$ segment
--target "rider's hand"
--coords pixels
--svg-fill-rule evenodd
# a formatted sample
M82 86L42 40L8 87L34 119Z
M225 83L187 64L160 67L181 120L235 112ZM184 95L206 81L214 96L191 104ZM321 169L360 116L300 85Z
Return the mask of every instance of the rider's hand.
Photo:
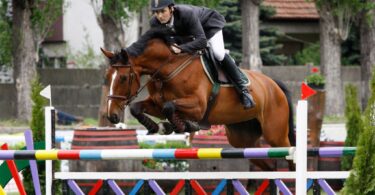
M174 53L177 54L181 53L181 48L180 50L177 44L173 44L172 46L171 44L171 48Z

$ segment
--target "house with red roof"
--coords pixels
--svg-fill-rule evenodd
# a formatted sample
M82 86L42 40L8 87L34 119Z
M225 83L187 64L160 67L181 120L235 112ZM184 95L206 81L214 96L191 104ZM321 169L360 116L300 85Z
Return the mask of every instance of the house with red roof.
M314 43L319 41L319 15L317 10L313 1L299 0L263 0L263 5L271 7L275 9L276 14L268 20L262 22L261 28L266 27L275 27L281 32L286 34L278 41L284 45L283 49L279 52L287 56L291 56L305 47L310 43Z

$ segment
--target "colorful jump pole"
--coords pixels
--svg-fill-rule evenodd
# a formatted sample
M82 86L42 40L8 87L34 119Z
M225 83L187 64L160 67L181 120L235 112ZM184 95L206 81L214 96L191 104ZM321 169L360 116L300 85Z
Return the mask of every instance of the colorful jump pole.
M283 148L200 148L178 149L114 149L92 150L59 150L55 149L47 150L8 150L0 151L0 160L69 160L119 160L170 159L170 160L175 159L183 160L190 159L273 159L279 159L288 158L295 155L296 151L294 147L287 147ZM327 147L325 148L310 148L307 150L309 154L308 156L333 157L339 157L347 155L355 155L356 147Z
M15 163L12 159L6 159L6 162L8 166L9 170L11 173L15 181L20 194L22 195L26 195L26 192L21 179L18 173L18 171L17 167ZM6 143L1 146L1 150L8 150L8 146Z
M36 160L29 160L29 162L31 170L32 178L34 186L34 191L36 195L42 195L41 190L39 178L38 169ZM26 146L28 150L34 150L34 144L33 140L32 131L30 130L28 130L24 132L25 138Z

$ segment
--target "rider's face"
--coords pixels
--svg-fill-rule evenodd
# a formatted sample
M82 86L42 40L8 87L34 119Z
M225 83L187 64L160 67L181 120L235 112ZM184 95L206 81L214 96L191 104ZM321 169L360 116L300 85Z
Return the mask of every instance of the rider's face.
M166 7L160 10L154 11L154 14L160 23L165 24L171 19L172 15L172 10L173 8Z

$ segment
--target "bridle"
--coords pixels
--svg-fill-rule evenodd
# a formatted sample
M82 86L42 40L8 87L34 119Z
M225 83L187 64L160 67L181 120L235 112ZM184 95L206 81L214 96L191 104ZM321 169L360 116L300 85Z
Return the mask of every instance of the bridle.
M114 99L118 99L124 101L126 101L125 102L124 106L128 105L134 99L135 99L136 96L132 96L131 93L131 87L135 79L136 79L137 83L140 84L140 81L136 75L136 74L132 65L130 64L128 65L111 65L111 67L116 68L130 68L130 71L128 77L128 85L129 87L127 91L125 96L117 95L109 95L107 96L108 100ZM138 95L139 92L137 91L136 95ZM122 107L121 105L120 107Z
M119 95L109 95L107 96L108 100L115 99L125 101L122 107L121 105L120 108L125 107L131 103L150 82L158 80L164 82L168 82L184 69L192 62L193 58L200 55L199 53L194 53L196 54L191 55L173 71L172 72L168 74L166 78L161 80L156 78L159 73L160 73L161 69L165 66L170 62L172 58L172 54L170 54L168 58L163 62L147 81L145 84L140 87L134 95L131 94L131 85L132 85L135 78L137 78L138 85L139 83L140 85L140 81L136 75L132 64L124 65L111 65L111 67L118 68L130 68L129 77L129 88L125 96Z

